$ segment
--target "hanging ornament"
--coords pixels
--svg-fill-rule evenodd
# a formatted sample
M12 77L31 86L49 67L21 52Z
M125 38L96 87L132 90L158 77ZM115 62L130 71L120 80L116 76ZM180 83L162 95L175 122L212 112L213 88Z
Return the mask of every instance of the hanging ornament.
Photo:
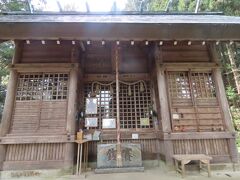
M131 90L131 86L129 84L128 89L128 96L131 96L132 94Z
M98 94L100 93L100 88L98 83L96 86L96 92L95 90L96 94Z
M145 89L143 83L144 82L140 82L140 92L144 92Z
M113 95L114 91L112 85L110 85L110 94Z

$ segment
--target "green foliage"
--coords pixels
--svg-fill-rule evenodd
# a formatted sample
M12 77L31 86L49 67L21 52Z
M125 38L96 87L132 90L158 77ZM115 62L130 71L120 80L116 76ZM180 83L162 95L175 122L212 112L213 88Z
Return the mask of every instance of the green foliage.
M224 12L227 15L240 16L240 0L201 0L200 6L199 8L199 12L218 11ZM194 12L196 7L196 0L172 0L170 4L169 5L169 11L172 12ZM168 4L169 0L147 0L143 1L145 5L144 7L144 11L165 11ZM138 11L140 8L141 0L128 0L126 7L126 10L131 11Z
M235 88L234 88L231 86L227 86L226 89L226 94L228 98L229 101L233 101L237 99L238 98L238 94L236 92Z
M13 56L14 48L14 46L12 42L7 42L0 44L0 120L1 118L2 112L5 98L6 92L6 87L8 82L9 72L9 71L7 67L9 63L10 63Z
M0 0L0 12L16 11L26 11L28 10L28 6L27 5L26 0Z
M232 114L233 121L235 129L238 131L240 131L240 108L237 108L232 106L230 109Z

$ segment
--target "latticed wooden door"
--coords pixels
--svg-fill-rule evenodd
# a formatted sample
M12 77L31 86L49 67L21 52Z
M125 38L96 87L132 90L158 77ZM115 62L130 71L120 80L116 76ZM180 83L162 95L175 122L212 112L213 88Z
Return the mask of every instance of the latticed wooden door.
M68 85L69 77L68 73L22 73L19 74L17 87L15 104L14 111L12 116L12 120L11 133L61 133L65 133L66 127L67 102L68 96Z
M169 71L167 74L167 79L169 94L172 124L172 129L177 132L180 131L223 131L224 127L221 108L219 107L219 103L217 98L213 76L211 71L198 72L188 71L177 72Z
M120 118L120 125L121 129L132 129L132 130L153 128L153 121L151 116L149 113L149 109L152 105L152 95L150 86L150 82L146 82L143 90L141 90L140 83L129 85L120 82L119 102ZM98 92L94 95L98 100L98 114L86 115L86 117L98 117L98 127L93 129L102 129L102 118L116 118L117 109L116 100L116 90L115 92L116 86L114 82L110 87L104 82L100 82L98 89ZM91 96L92 90L92 82L85 84L84 93L86 98ZM149 123L145 124L141 123L141 121L144 118L149 119ZM128 82L131 83L133 82Z

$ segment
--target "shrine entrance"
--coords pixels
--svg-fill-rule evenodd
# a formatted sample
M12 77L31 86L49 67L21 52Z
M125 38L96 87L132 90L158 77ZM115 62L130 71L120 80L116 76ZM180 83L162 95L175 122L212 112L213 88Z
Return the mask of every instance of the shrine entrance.
M119 45L110 43L103 45L86 45L83 62L84 66L83 74L84 84L83 94L84 124L81 128L85 129L86 137L96 139L102 142L93 143L91 151L97 160L97 168L129 167L142 166L142 148L146 148L142 142L142 139L145 139L144 133L152 133L155 129L153 114L154 109L153 88L150 71L151 62L148 56L148 46L141 44L133 46L129 44L123 44Z

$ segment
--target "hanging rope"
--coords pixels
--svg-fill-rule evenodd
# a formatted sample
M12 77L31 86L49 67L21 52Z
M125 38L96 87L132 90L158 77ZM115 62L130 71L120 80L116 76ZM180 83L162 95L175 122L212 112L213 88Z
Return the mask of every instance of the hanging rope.
M146 82L142 80L138 80L140 81L133 82L129 82L119 81L119 83L124 84L129 86L129 87L133 85L141 83L140 84L140 91L144 91L144 89L147 89ZM91 93L95 92L94 91L94 87L95 83L97 85L106 86L110 86L110 92L111 90L112 92L110 93L113 93L113 90L111 87L112 87L111 85L115 83L117 81L113 81L109 83L103 83L96 81L95 80L92 84L91 89ZM101 89L97 86L96 89L98 91Z

